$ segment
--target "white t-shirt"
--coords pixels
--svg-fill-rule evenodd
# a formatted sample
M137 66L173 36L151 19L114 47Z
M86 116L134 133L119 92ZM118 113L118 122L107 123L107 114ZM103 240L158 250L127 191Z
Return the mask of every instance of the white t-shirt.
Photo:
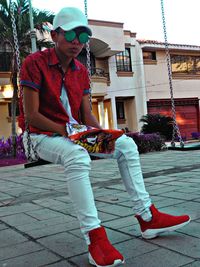
M60 99L69 117L69 123L74 124L78 124L78 122L73 118L70 105L68 97L67 92L65 89L64 84L62 87Z

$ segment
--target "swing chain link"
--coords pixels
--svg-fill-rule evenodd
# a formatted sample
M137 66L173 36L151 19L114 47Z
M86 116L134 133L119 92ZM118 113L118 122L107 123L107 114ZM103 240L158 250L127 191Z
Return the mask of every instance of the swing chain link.
M17 61L15 61L17 65L17 70L19 74L21 66L20 60L20 57L19 46L17 32L15 19L14 10L14 2L11 1L10 7L11 17L12 26L13 34L14 44L15 60Z
M177 126L176 115L175 104L173 92L172 74L171 65L171 61L169 47L167 37L166 22L165 18L164 5L164 0L160 0L161 2L162 19L163 25L163 29L165 46L165 50L167 62L168 75L170 91L171 101L172 109L173 127L173 131L171 143L172 147L175 147L175 139L177 135L180 145L183 149L184 146L184 143L182 139L178 125Z
M11 1L10 8L10 10L13 33L14 44L15 56L17 67L17 72L20 73L21 66L20 57L19 45L17 32L15 16L14 11L14 2ZM27 134L27 160L32 163L33 159L31 155L31 147L33 151L35 158L38 159L39 157L37 153L33 147L30 136L29 126L26 120L25 123L25 127ZM22 101L22 104L24 110L24 100L23 91L21 87L19 91L20 93L20 97Z
M86 64L88 72L89 81L90 87L90 93L89 95L90 107L92 111L92 90L91 92L92 87L91 74L92 76L91 71L91 66L90 51L90 39L86 44L86 51L87 59ZM84 4L85 14L86 18L88 19L87 1L88 0L84 0Z

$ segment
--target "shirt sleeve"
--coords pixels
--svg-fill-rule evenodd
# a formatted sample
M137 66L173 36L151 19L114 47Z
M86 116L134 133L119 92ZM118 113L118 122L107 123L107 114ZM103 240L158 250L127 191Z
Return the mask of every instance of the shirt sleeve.
M29 87L37 91L38 91L41 89L41 85L42 77L41 72L38 61L30 55L23 62L20 74L20 85Z

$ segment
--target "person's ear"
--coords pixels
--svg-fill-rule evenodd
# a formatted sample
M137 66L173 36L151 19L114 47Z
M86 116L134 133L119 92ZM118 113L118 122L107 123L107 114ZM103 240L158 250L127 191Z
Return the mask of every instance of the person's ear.
M56 43L57 42L58 34L55 30L51 30L51 36L52 40Z

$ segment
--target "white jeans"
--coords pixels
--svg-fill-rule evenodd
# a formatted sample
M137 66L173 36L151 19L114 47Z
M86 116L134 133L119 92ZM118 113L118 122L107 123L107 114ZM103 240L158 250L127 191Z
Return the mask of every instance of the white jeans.
M74 205L80 224L81 230L87 240L87 232L100 226L101 221L99 220L89 177L89 172L91 168L90 164L91 160L87 150L72 142L68 138L60 137L49 137L45 135L31 135L32 144L41 158L54 163L63 165L65 169L66 179L68 183L69 194ZM148 193L146 192L142 175L139 156L136 144L131 138L123 135L115 142L115 150L113 154L105 155L101 154L101 158L113 158L117 160L122 179L130 198L133 202L133 214L141 214L148 210L151 205L151 200ZM25 150L27 147L27 142L26 135L24 135L24 140Z

